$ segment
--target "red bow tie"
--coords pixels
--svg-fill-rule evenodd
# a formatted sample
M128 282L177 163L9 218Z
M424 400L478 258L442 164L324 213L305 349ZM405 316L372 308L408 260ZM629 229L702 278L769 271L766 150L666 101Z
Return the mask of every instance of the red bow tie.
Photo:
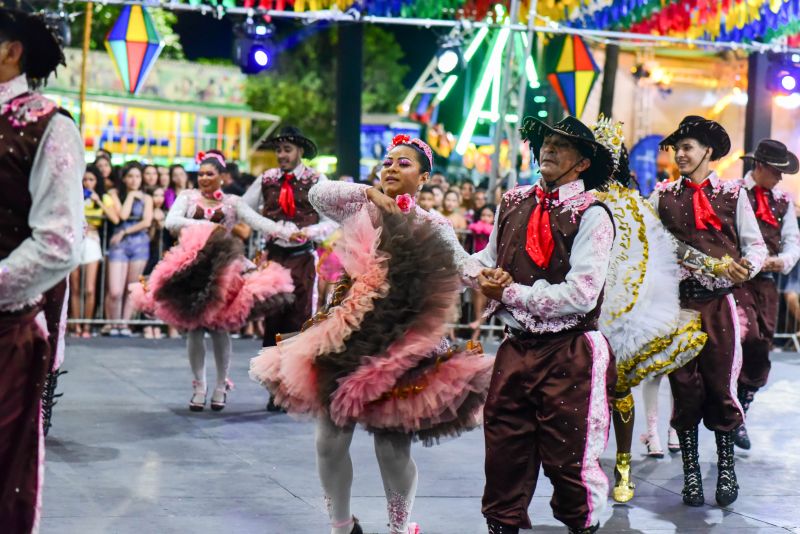
M529 220L527 229L526 250L533 261L541 268L546 268L549 264L554 248L554 244L550 222L550 209L553 201L558 200L558 192L546 193L538 185L533 189L537 199L537 204Z
M284 173L279 198L279 204L282 210L288 217L293 218L296 211L293 188L291 182L295 179L295 175L292 173Z
M721 221L715 212L703 188L710 183L708 179L697 185L688 178L683 181L687 187L693 190L693 204L696 229L701 230L708 230L709 225L719 231L722 227Z
M770 207L768 197L771 193L770 191L760 186L756 185L754 188L757 205L756 216L764 222L774 227L778 227L778 223Z

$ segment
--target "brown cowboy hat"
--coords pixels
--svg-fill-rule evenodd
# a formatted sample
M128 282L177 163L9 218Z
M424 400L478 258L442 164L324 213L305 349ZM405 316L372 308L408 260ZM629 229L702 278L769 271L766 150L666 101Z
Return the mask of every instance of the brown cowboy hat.
M730 151L731 145L730 139L726 131L718 122L704 118L700 116L691 115L685 117L675 131L663 139L659 144L661 148L666 150L669 147L674 147L679 140L690 138L695 139L704 145L712 148L711 161L715 161L725 156Z
M284 126L278 133L273 135L265 140L262 145L265 148L274 150L280 142L288 142L303 149L303 158L312 159L317 155L317 148L314 142L304 135L300 129L292 126Z
M562 135L571 141L584 157L588 158L592 164L587 170L580 173L580 177L584 180L586 190L596 189L606 184L612 177L614 163L612 153L603 145L597 141L591 129L573 116L568 116L552 126L532 117L525 117L520 130L522 138L529 141L534 158L538 163L541 148L546 137L555 134Z
M740 159L748 159L762 163L770 166L784 174L796 174L800 168L800 164L796 155L788 150L785 144L773 139L764 139L759 142L755 151L744 155Z

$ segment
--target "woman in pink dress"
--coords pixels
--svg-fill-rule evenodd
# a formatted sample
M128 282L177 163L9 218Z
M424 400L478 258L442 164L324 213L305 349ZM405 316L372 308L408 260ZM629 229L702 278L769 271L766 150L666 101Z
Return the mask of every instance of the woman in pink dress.
M362 533L350 510L350 492L353 472L349 449L355 425L360 424L374 435L375 448L386 494L390 534L419 533L417 524L408 523L417 485L417 468L409 452L412 439L429 446L442 437L456 435L479 425L493 362L472 345L463 350L443 340L454 304L459 297L461 277L477 277L481 268L461 247L450 224L439 214L416 207L413 197L430 176L431 150L423 141L397 135L385 158L380 176L381 192L369 186L337 182L319 183L310 190L310 200L318 211L342 224L342 237L334 246L347 275L336 287L330 307L313 318L302 332L264 350L251 361L251 376L268 387L277 402L291 414L311 414L317 418L317 456L319 473L332 521L332 534Z

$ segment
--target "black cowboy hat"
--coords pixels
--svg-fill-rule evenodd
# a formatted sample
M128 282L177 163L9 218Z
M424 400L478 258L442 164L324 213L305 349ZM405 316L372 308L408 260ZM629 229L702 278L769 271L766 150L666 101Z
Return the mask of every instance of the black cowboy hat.
M669 147L674 147L677 142L683 139L690 138L695 139L704 145L712 148L711 161L715 161L725 156L730 151L731 145L730 139L726 131L718 122L704 118L700 116L691 115L685 117L675 131L663 139L659 144L662 149L666 149Z
M275 149L280 142L288 142L302 148L304 152L302 157L313 159L317 153L317 148L314 142L308 138L304 136L300 129L292 126L284 126L278 133L271 136L264 141L262 146L268 149Z
M520 131L523 139L529 141L534 158L538 162L542 145L546 137L555 134L561 135L569 139L583 155L591 161L590 167L581 173L580 177L584 180L585 188L589 190L598 188L606 184L611 178L614 166L612 153L603 145L597 142L591 129L573 116L568 116L551 127L534 117L526 117L523 121Z
M763 139L759 143L755 151L744 155L740 159L750 159L770 166L784 174L796 174L800 168L800 164L796 155L788 150L784 144L776 140L768 139Z
M24 64L22 70L29 80L33 83L45 81L56 69L60 65L66 65L61 41L54 29L49 26L44 16L4 7L4 2L0 0L0 34L9 40L22 42L24 50Z

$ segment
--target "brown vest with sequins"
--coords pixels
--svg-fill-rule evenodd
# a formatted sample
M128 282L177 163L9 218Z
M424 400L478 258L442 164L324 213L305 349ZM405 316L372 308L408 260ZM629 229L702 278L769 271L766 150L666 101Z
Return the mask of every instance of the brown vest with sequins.
M770 256L777 256L781 251L781 231L784 219L787 213L789 206L789 199L784 196L778 198L771 192L767 192L767 197L769 206L778 224L777 226L773 226L767 223L756 216L759 226ZM758 207L756 198L755 187L747 190L747 196L755 213Z
M314 172L313 179L304 181L296 177L292 182L296 212L293 218L284 213L279 203L282 178L275 180L262 180L263 207L262 212L265 217L275 221L290 221L296 224L299 229L319 223L319 215L311 204L308 196L310 188L317 183L318 175Z
M552 284L563 283L570 269L570 260L572 247L584 213L590 206L600 205L611 215L606 206L601 202L595 199L582 210L574 212L557 205L550 210L550 225L554 243L554 249L547 269L540 268L531 258L526 250L527 232L528 222L539 200L533 193L519 201L512 195L506 195L502 202L499 214L497 244L497 266L511 274L515 282L529 287L542 278ZM596 330L603 300L603 292L601 292L595 307L582 318L579 324L570 330L584 331Z
M726 255L737 261L741 258L738 233L736 227L736 213L738 198L738 189L729 185L724 187L722 182L716 192L709 182L703 189L714 211L721 221L723 227L719 231L711 227L706 230L698 230L696 227L693 204L693 190L680 183L660 193L658 205L658 214L665 228L677 239L714 258L721 258Z
M10 117L6 114L0 113L0 192L0 259L4 259L26 239L31 236L31 229L28 224L28 218L32 204L32 200L29 190L29 182L33 164L42 137L52 117L57 111L57 107L35 121L31 121L22 126L13 126Z

